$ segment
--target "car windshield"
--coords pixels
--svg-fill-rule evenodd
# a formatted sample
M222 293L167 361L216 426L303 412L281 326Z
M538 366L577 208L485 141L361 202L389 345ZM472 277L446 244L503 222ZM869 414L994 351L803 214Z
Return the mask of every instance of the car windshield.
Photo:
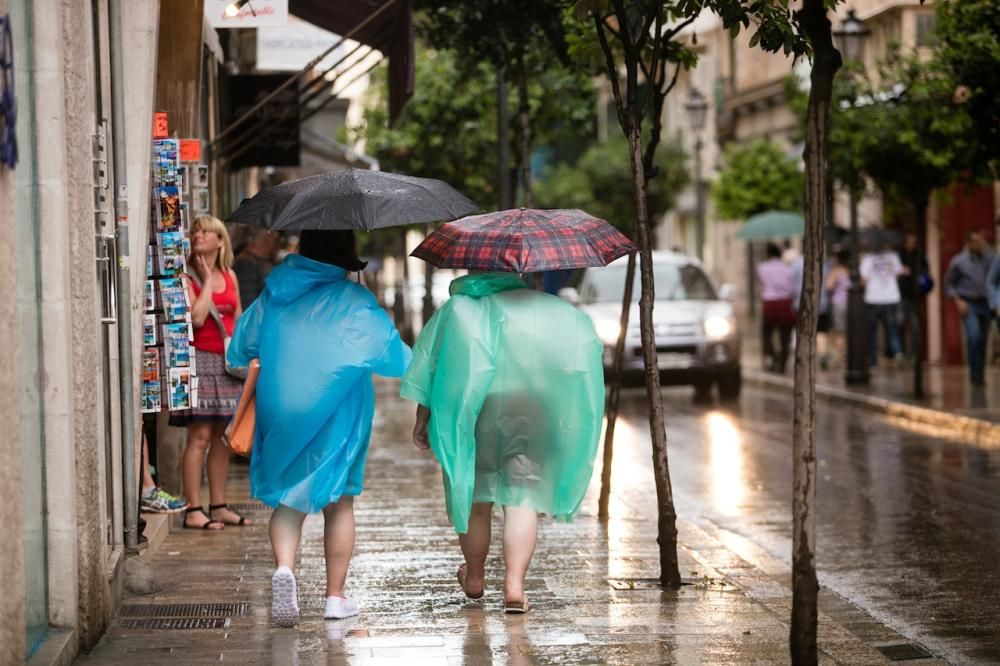
M662 263L653 265L656 301L702 300L715 300L716 296L713 287L701 268L690 264L670 264ZM624 286L626 266L620 265L603 268L589 269L582 284L581 300L586 303L611 302L621 302ZM638 267L633 292L633 300L637 302L640 294Z

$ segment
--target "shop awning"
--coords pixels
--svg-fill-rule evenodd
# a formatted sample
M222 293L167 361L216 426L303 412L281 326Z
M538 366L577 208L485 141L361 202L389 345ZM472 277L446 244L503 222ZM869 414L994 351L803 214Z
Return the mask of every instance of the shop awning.
M389 58L389 108L390 122L395 122L413 93L414 83L414 33L412 23L412 0L290 0L289 12L318 27L339 35L346 35L387 3L397 5L387 10L352 36L354 40L378 50Z

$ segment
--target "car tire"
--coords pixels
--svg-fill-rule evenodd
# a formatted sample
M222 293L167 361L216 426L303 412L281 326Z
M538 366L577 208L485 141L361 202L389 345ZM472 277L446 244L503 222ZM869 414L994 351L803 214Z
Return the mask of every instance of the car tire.
M737 369L719 377L717 381L719 396L721 401L735 401L739 399L741 391L742 383L741 371Z
M712 399L712 392L711 394L712 385L710 381L698 381L693 384L694 390L694 394L693 399L695 404L706 404L711 403Z

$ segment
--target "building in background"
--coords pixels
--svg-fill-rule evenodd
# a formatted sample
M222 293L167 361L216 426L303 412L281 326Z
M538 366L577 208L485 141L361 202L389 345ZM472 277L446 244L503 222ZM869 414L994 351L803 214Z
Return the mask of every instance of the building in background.
M664 136L680 134L690 154L695 141L684 106L694 86L708 99L710 120L703 134L703 178L711 182L720 165L721 149L730 142L744 143L760 139L770 140L797 157L803 149L798 142L798 122L787 100L787 80L793 75L808 77L808 61L796 62L781 54L770 54L749 46L750 34L745 31L732 39L716 16L705 14L684 31L697 38L698 66L690 72L683 72L664 106ZM950 258L960 250L965 233L974 227L992 232L1000 200L992 187L974 188L956 186L934 198L926 224L927 253L933 275L939 284ZM928 56L933 43L934 3L917 0L855 0L838 8L834 26L844 18L851 7L871 31L865 47L865 65L871 71L892 42ZM745 243L732 237L742 220L720 220L707 197L705 246L701 250L707 268L717 282L734 284L743 313L748 313L747 303L752 300L752 275L748 269L750 259ZM928 296L926 325L927 355L931 362L960 363L962 358L961 327L952 305L937 288ZM660 247L679 247L692 254L698 254L695 239L695 195L693 187L680 198L678 207L663 219L657 236ZM880 195L872 187L859 203L859 226L895 225L903 220L886 220ZM834 191L833 223L848 228L849 204L847 192Z

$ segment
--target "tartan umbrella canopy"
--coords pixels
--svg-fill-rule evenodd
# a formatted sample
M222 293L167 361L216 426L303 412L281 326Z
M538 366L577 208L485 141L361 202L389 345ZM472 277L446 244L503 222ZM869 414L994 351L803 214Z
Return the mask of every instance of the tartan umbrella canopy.
M466 217L443 225L429 235L411 254L439 268L459 268L471 270L529 273L551 270L601 266L638 249L628 238L608 223L581 210L571 209L544 210L520 208Z

